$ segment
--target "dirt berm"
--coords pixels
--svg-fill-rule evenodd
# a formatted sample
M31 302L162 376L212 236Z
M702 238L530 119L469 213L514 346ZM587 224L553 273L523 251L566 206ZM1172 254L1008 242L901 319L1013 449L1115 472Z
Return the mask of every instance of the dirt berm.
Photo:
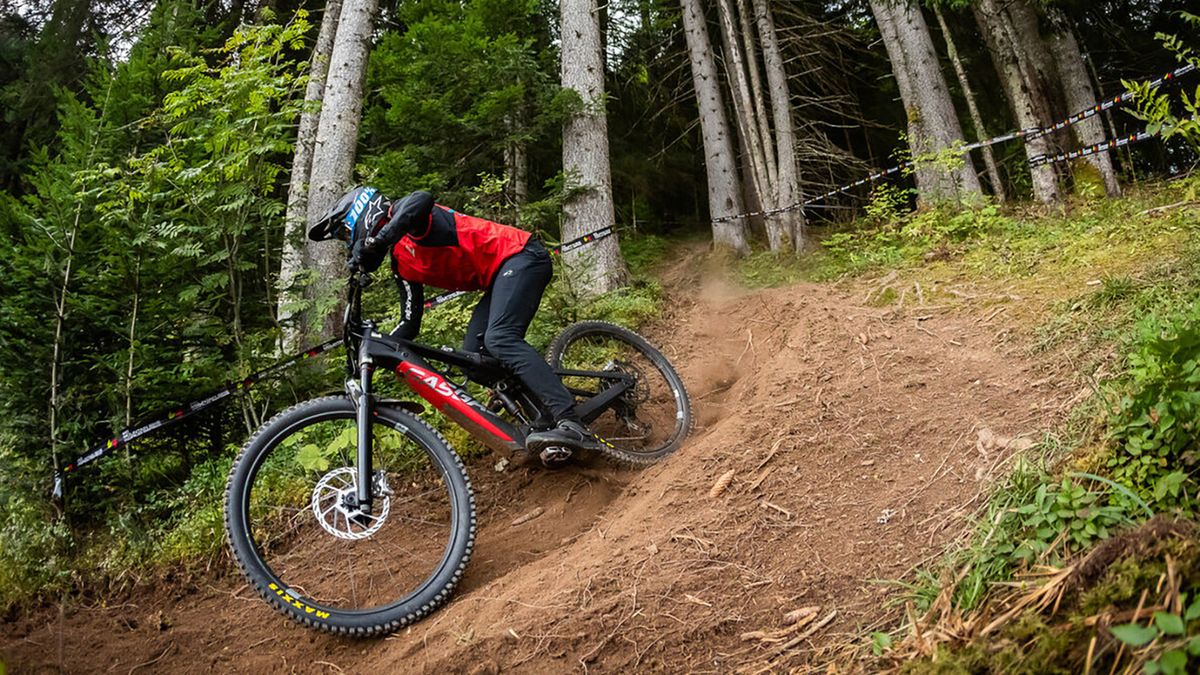
M960 533L987 477L1020 442L1053 424L1074 389L1055 367L1027 360L1017 346L996 344L1003 326L969 314L911 306L905 311L861 305L862 292L811 284L750 293L701 281L689 260L666 272L670 311L646 331L682 371L700 419L695 435L674 457L642 472L618 472L599 465L558 471L494 471L492 456L470 467L478 493L481 532L466 580L450 603L425 621L379 641L350 641L298 628L272 611L236 576L161 583L103 603L46 608L6 624L0 645L11 672L194 672L589 672L782 670L827 659L828 649L895 611L885 605L900 592L886 580L901 577ZM511 523L540 506L545 513L518 526ZM713 487L725 475L732 477L723 491Z

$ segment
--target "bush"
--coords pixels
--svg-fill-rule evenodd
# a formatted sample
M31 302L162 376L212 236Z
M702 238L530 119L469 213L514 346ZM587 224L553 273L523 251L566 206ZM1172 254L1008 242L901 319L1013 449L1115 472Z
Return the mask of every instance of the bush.
M1128 389L1111 421L1111 435L1118 445L1107 464L1114 478L1132 489L1148 502L1158 507L1191 509L1195 505L1200 456L1197 421L1200 414L1200 303L1195 303L1170 321L1151 316L1138 325L1133 352L1129 356Z
M70 534L62 520L55 521L48 499L48 488L12 479L0 481L0 609L7 607L31 595L51 590L65 584L70 578L69 565L65 558ZM39 475L32 463L16 454L13 443L0 440L0 475L7 477Z
M870 201L865 207L866 216L868 221L876 225L884 225L904 220L910 212L909 204L913 193L912 189L899 187L884 183L875 186L872 191Z
M1010 225L1010 221L1001 215L997 206L991 204L980 207L957 210L933 209L916 214L902 232L907 238L935 245L950 242L961 242Z

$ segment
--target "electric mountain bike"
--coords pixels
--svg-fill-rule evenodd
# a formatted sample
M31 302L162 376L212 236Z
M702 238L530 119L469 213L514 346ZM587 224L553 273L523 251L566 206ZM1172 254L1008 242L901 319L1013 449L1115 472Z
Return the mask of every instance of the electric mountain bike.
M463 462L440 433L420 417L425 407L417 402L383 398L373 393L372 378L378 371L393 371L414 393L491 450L522 452L525 435L551 421L538 398L496 359L443 346L435 348L380 332L374 322L362 317L362 290L370 278L356 274L349 282L343 334L347 373L344 393L299 403L269 420L249 439L232 467L226 491L225 522L230 547L244 575L270 605L301 624L334 633L366 637L390 632L423 618L444 602L460 580L472 551L476 530L475 501ZM683 382L666 358L640 335L610 323L587 321L568 326L553 341L545 357L576 399L578 413L597 435L599 454L620 464L638 466L650 464L678 449L692 429L693 415ZM486 392L483 403L467 392L468 378ZM457 383L449 374L456 370L465 376Z

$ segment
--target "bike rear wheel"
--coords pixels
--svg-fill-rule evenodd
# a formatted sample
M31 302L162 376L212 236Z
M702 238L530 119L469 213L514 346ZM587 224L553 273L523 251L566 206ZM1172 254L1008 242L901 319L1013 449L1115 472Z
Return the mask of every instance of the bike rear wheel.
M346 397L327 397L302 403L277 415L249 440L232 468L227 488L225 518L230 547L242 571L263 598L278 611L305 625L330 632L366 637L393 631L427 615L446 600L463 573L472 550L476 527L474 501L462 462L436 430L406 411L377 407L372 428L373 507L369 516L355 509L357 430L354 405Z
M634 385L611 404L596 418L588 421L589 428L603 440L599 451L607 458L625 465L643 466L653 463L678 449L693 429L694 419L688 396L682 380L664 355L640 335L624 327L602 321L585 321L568 326L553 341L547 351L547 360L555 370L613 372L632 377ZM582 401L600 393L613 383L596 376L562 375L563 383Z

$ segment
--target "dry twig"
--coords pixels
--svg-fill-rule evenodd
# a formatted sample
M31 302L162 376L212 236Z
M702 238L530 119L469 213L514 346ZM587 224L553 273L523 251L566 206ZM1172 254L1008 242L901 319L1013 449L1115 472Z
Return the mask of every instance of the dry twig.
M152 665L163 659L171 650L174 646L173 640L164 651L154 658L148 661L135 665L129 669L127 675L131 675L136 670L140 668Z

